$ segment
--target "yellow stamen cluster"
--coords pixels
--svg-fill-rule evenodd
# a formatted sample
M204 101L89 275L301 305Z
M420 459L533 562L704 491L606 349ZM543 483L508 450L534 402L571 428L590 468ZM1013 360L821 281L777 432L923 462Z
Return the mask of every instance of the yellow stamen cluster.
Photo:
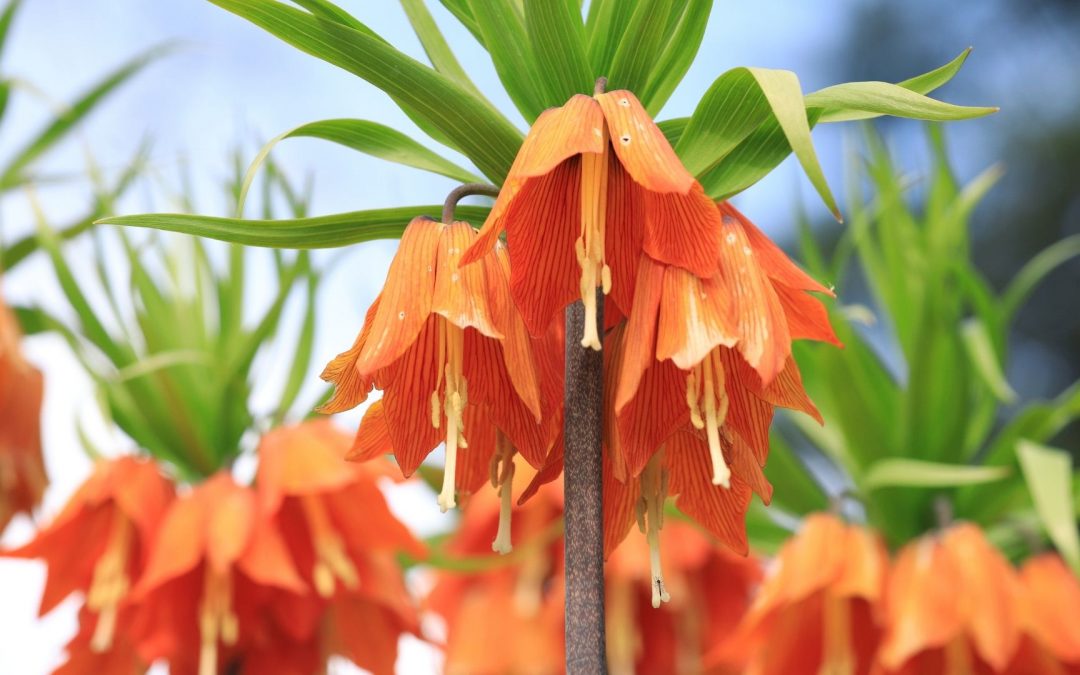
M340 580L346 588L353 589L359 585L359 577L355 567L347 555L343 542L333 525L323 503L316 496L304 495L299 499L313 537L313 545L315 553L315 561L313 569L313 578L315 589L321 597L330 597L334 592L336 581Z
M462 373L463 359L464 331L441 318L438 320L438 356L439 378L432 396L432 424L436 429L440 428L443 415L446 421L446 457L442 490L437 500L441 510L445 512L456 505L455 497L457 454L459 448L467 448L464 432L463 414L467 401L467 382ZM439 399L439 386L444 386L443 398Z
M512 484L515 469L513 458L514 451L509 441L501 431L497 431L496 442L496 452L492 457L490 472L490 481L493 487L497 489L500 497L500 508L498 530L492 545L492 551L502 554L507 554L513 550L511 536Z
M692 424L698 429L705 429L713 468L712 483L730 489L731 472L723 455L719 431L725 422L729 402L725 387L725 373L719 352L714 350L707 355L703 361L692 369L687 379L686 399L690 410ZM701 414L704 407L704 418Z
M586 318L582 346L599 351L601 347L597 322L596 287L600 286L605 294L609 293L611 285L611 272L604 259L608 180L608 132L605 128L595 130L601 135L604 150L600 153L583 153L581 167L581 236L574 242L577 260L582 272L580 283L581 298L586 310Z
M663 466L665 452L662 448L652 456L641 475L641 498L637 506L637 520L639 529L646 537L650 552L651 584L651 600L653 608L658 608L662 602L669 602L670 596L664 584L660 553L660 542L659 535L663 525L663 510L668 491L669 473Z
M228 645L234 645L238 638L238 620L231 608L232 582L230 573L215 572L211 566L207 564L203 599L199 611L199 626L201 643L198 675L216 675L218 656L218 642Z
M98 613L98 621L90 643L91 650L99 653L107 651L111 646L116 627L118 605L130 588L130 580L127 574L127 567L131 550L133 531L132 523L118 507L114 512L113 522L108 541L104 552L95 565L87 597L87 608L92 611Z

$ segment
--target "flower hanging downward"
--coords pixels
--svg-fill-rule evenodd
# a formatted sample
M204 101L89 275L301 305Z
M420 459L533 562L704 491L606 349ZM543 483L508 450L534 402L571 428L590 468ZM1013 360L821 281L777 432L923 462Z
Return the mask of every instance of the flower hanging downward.
M541 425L541 398L530 338L508 295L509 261L501 244L475 265L459 268L460 255L476 240L476 232L465 222L443 224L420 216L405 231L382 292L368 312L364 327L355 344L328 365L322 377L336 384L335 396L322 408L324 412L339 412L363 403L373 386L383 390L382 412L388 438L404 474L409 477L441 440L445 441L447 459L443 489L438 500L443 511L455 506L457 463L480 466L485 473L496 450L497 432L504 434L532 465L542 464L554 430L551 423Z
M506 230L512 263L511 292L532 335L546 331L555 313L579 297L588 311L581 345L600 350L602 339L596 319L596 287L608 292L624 315L630 309L638 258L642 250L659 261L684 268L702 277L712 275L720 248L720 216L701 187L685 169L664 136L634 95L627 91L614 91L593 96L576 95L561 107L546 111L535 121L518 154L478 240L463 257L464 265L480 259L494 247L501 232Z

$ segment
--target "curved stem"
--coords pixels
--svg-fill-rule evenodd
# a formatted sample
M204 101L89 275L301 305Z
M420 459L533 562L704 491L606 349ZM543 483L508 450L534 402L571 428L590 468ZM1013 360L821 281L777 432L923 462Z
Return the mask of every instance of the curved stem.
M606 88L607 84L607 77L602 76L596 79L594 90L594 96L605 93Z
M497 197L499 193L499 188L493 185L480 183L467 183L459 186L449 193L444 202L442 213L442 222L448 224L453 222L454 212L458 202L464 197L474 195L484 195L492 197Z

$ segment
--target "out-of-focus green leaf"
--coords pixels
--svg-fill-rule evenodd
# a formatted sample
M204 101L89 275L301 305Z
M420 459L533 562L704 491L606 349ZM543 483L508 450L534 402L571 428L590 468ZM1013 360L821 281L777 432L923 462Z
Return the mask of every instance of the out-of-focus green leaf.
M800 460L791 446L776 433L771 436L769 459L765 468L766 476L774 487L773 504L793 513L803 514L827 509L829 505L828 497L807 466Z
M273 421L275 426L282 423L299 394L307 377L314 351L315 322L316 314L316 292L318 288L318 276L311 272L307 278L307 291L305 312L297 344L293 352L293 362L289 370L289 374L282 392L278 408L274 415Z
M991 339L985 323L976 319L968 319L962 324L961 333L966 350L976 371L997 398L1004 403L1010 403L1016 399L1016 394L1007 381L1002 366L999 362Z
M1077 520L1072 501L1072 462L1068 453L1027 441L1021 441L1017 448L1017 454L1036 510L1048 535L1060 553L1076 573L1080 575L1080 536L1077 529Z
M659 27L666 24L673 8L673 0L639 0L634 3L626 3L634 7L626 29L619 40L609 72L607 73L609 90L624 89L636 92L644 88L657 65L668 36Z
M333 22L321 21L312 15L272 0L211 0L215 4L248 20L296 47L353 73L389 94L402 106L427 121L437 130L448 137L494 182L501 183L514 159L522 139L520 132L507 120L484 102L449 78L410 58L377 37Z
M6 46L12 23L16 12L19 8L21 4L21 0L10 0L4 8L3 12L0 15L0 55L2 55L3 50Z
M69 107L62 112L20 150L16 152L14 156L0 174L0 192L8 191L21 185L26 181L25 170L44 153L65 138L72 129L98 107L112 93L153 61L172 51L173 47L168 45L153 48L136 57L109 75Z
M514 104L530 124L549 103L554 94L547 89L548 80L539 72L538 63L533 54L523 18L511 5L510 0L470 0L476 22L484 37L484 42L493 62L499 78Z
M1072 235L1056 242L1046 248L1025 264L1012 280L1002 296L1001 307L1007 322L1011 319L1034 289L1045 277L1060 265L1080 255L1080 235Z
M423 215L440 218L442 205L431 205L370 210L307 218L272 220L250 220L182 214L151 214L109 217L98 222L102 223L167 230L247 245L280 248L306 249L339 247L371 240L399 238L404 229L413 218ZM460 206L456 210L457 218L474 223L482 223L490 209L484 207Z
M888 115L907 118L936 121L949 121L975 118L991 114L999 110L995 107L972 107L955 105L932 99L900 86L883 82L853 82L831 86L805 96L805 106L824 109L819 122L848 121L853 113L867 113L871 116Z
M481 93L458 62L442 33L439 29L428 9L425 0L401 0L402 6L433 67L438 71L482 98Z
M713 0L689 0L679 16L679 21L674 31L658 61L647 84L639 95L651 116L657 115L686 74L698 53L701 45L712 9Z
M875 462L863 475L859 485L866 490L874 490L887 487L951 487L991 482L1006 478L1011 471L1006 467L949 464L901 458L885 458Z
M247 170L240 192L239 201L241 206L259 168L276 144L288 138L308 137L326 140L378 158L446 176L462 182L483 182L480 177L433 152L399 131L377 122L355 119L332 119L308 123L287 131L268 142L258 153Z
M525 21L533 55L537 63L542 64L538 74L544 79L546 90L555 98L546 103L557 106L575 94L591 94L594 86L593 78L585 50L585 34L580 11L575 3L571 5L564 0L524 0Z

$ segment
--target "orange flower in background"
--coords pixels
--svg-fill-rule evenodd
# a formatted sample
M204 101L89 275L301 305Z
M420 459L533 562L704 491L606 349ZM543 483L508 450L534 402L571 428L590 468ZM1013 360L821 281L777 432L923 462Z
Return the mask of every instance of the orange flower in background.
M465 265L480 259L494 247L505 229L512 262L511 293L533 335L544 333L558 311L580 297L588 313L582 345L600 350L602 337L596 319L596 287L611 293L616 305L625 314L631 308L638 258L643 250L655 259L705 277L712 275L720 249L720 219L711 201L678 159L665 137L632 92L614 91L593 96L575 95L564 106L544 111L531 127L476 242L463 258Z
M665 527L664 566L668 571L667 582L675 598L660 611L652 607L652 594L644 588L650 580L651 567L645 563L647 543L643 537L630 537L610 556L606 568L607 635L609 666L613 675L669 675L675 673L741 674L743 664L732 661L720 667L706 668L702 658L706 653L727 641L747 610L762 574L759 561L752 557L739 556L719 548L689 524L676 522Z
M172 503L164 518L143 575L131 593L138 613L132 633L141 657L148 663L162 658L168 662L171 672L204 675L230 672L230 668L243 669L245 652L284 646L282 635L303 634L306 614L268 611L277 598L296 598L308 592L294 565L281 534L258 508L255 492L236 484L228 473L220 472Z
M1020 585L1016 573L1006 559L990 544L976 525L958 523L937 535L928 535L905 546L897 558L888 582L884 599L885 636L879 653L879 673L892 675L936 672L948 675L979 672L1003 672L1017 652L1021 633Z
M415 608L409 597L395 555L404 551L416 559L426 554L423 545L393 516L377 483L393 467L385 460L354 464L342 461L352 440L326 419L277 429L264 436L258 449L259 467L256 482L262 510L272 516L300 573L324 602L298 602L283 604L282 611L295 617L308 611L310 626L295 637L322 648L325 653L313 655L324 667L327 655L340 654L373 673L393 673L399 637L404 633L420 633ZM317 625L322 634L314 635Z
M1019 572L1022 591L1021 604L1023 611L1023 636L1017 653L1006 672L1012 675L1080 675L1080 626L1076 613L1080 605L1080 581L1056 554L1042 554L1027 560Z
M14 314L0 299L0 533L17 513L30 513L40 501L48 482L42 452L40 418L43 399L43 378L41 373L24 360L19 345L21 333Z
M94 617L95 629L86 638L90 650L99 653L109 652L118 631L118 622L129 600L130 592L144 569L151 544L174 493L172 484L162 475L153 461L129 457L97 462L91 475L74 494L57 517L27 544L4 555L43 559L47 566L47 578L39 610L41 615L48 613L73 592L82 591L87 597L83 617Z
M334 396L323 409L326 413L349 409L364 401L373 386L383 390L381 418L403 474L409 477L432 450L445 440L447 461L443 488L438 500L443 510L454 507L458 461L486 473L503 435L534 467L542 464L555 430L550 423L542 425L542 400L531 340L509 297L509 260L501 244L474 266L459 267L460 256L476 238L476 232L464 221L447 225L421 217L413 220L405 231L382 292L368 312L364 327L355 344L328 365L322 377L336 385Z
M53 675L141 675L147 671L148 665L140 658L134 645L128 637L131 623L132 612L125 609L119 622L122 627L117 633L107 649L102 650L94 643L102 617L84 607L79 614L79 631L66 646L67 658L53 673Z
M816 675L823 673L850 675L869 673L880 637L881 626L878 607L888 566L888 558L884 546L876 535L860 527L847 525L831 515L818 514L807 517L800 532L784 544L766 577L761 590L737 632L727 644L718 646L707 661L712 665L745 659L749 662L744 672L751 675Z

